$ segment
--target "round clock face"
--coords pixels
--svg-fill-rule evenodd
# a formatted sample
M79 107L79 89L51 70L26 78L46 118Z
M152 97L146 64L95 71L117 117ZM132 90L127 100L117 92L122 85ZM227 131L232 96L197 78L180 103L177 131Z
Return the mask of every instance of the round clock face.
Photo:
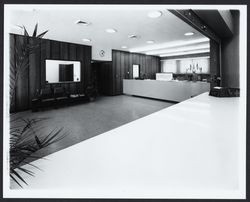
M100 56L103 57L105 56L105 51L103 50L102 49L99 53Z

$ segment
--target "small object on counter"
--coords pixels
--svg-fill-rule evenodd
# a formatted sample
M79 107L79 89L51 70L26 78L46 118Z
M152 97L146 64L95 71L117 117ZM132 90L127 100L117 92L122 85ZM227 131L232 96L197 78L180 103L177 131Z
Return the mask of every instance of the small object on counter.
M238 88L221 87L216 86L217 87L213 87L210 91L209 94L210 96L221 97L239 97L240 95L240 89Z
M173 73L171 72L167 72L163 73L156 73L156 80L172 81L171 80L173 79Z

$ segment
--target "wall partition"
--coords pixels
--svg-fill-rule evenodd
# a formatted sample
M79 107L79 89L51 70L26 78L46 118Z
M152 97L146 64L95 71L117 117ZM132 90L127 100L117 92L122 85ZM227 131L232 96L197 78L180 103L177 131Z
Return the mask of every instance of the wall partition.
M44 88L48 85L52 87L57 86L61 86L65 88L68 92L73 93L83 93L85 88L91 81L91 46L87 46L83 45L46 39L34 39L36 38L21 36L23 35L10 34L10 68L11 76L15 75L18 70L18 59L16 50L20 49L21 44L26 40L30 44L34 44L35 40L39 40L38 46L29 56L26 62L27 64L27 68L23 69L23 71L19 73L13 96L13 103L11 106L11 111L14 112L18 111L27 110L31 108L31 103L32 99L36 97L37 92L42 88ZM80 69L76 67L77 71L75 73L78 71L79 77L78 75L79 82L55 82L57 81L48 82L46 79L46 60L53 60L57 61L59 60L63 63L62 61L69 61L69 64L75 64L71 62L74 61L76 62L79 67L80 64ZM48 71L47 74L48 77Z

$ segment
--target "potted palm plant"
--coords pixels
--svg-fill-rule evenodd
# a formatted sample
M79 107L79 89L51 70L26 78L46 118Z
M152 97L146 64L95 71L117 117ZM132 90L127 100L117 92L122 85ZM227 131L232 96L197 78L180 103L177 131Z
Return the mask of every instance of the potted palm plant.
M48 30L41 33L42 34L37 34L38 25L37 23L31 36L30 36L24 26L20 27L24 30L24 35L27 39L17 43L13 50L15 55L14 59L10 61L12 71L10 71L10 148L9 152L10 156L9 160L10 170L10 178L21 187L23 183L28 184L22 176L22 172L33 176L35 172L23 168L23 164L28 164L39 169L31 162L42 157L36 155L37 152L64 138L67 134L63 128L54 129L48 134L43 135L43 137L39 137L37 133L38 127L40 122L44 120L44 118L39 118L25 119L21 117L17 114L12 112L13 103L15 91L18 82L17 82L21 74L24 73L27 68L31 68L29 65L29 55L35 52L40 47L41 39L48 31ZM36 39L34 43L29 43L28 40L29 37L32 37Z

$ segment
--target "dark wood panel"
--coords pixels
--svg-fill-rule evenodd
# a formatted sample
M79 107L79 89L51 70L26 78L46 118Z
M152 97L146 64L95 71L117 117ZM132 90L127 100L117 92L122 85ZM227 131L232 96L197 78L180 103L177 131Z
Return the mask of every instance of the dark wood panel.
M40 59L41 61L41 53L40 46L41 40L39 39L33 38L29 38L29 44L34 47L36 47L33 52L29 55L29 106L31 106L31 100L35 98L36 96L38 90L39 92L40 87L41 81L40 82L41 77L36 75L40 75L41 64Z
M129 54L125 52L124 53L124 61L125 59L124 64L124 77L125 79L129 79L130 70L129 69Z
M99 85L98 86L99 88L99 92L104 95L113 95L112 82L112 62L99 62L101 63L97 64L99 69L98 74L98 81Z
M84 71L85 71L84 66L84 46L77 46L76 53L77 61L78 59L81 63L81 82L76 85L77 91L81 93L85 92L84 91L84 80L85 82L84 74L85 76Z
M115 92L114 91L113 95L117 95L122 94L122 85L123 79L128 78L132 79L133 75L132 74L133 70L132 68L133 64L137 64L140 65L140 72L141 76L145 75L144 76L151 79L155 78L155 73L159 72L160 66L160 58L155 56L150 56L142 54L125 52L123 51L113 50L112 53L112 67L113 71L112 86Z
M10 57L10 85L9 83L10 91L10 95L9 93L10 99L10 112L14 112L15 110L16 104L15 106L16 100L16 68L15 51L15 37L14 35L10 35L10 41L9 39L10 47L10 53L9 51Z
M140 54L138 55L139 59L139 63L140 67L141 75L143 75L147 73L147 71L144 65L143 66L144 55Z
M69 60L69 44L65 42L61 42L63 43L60 43L60 58L64 60Z
M112 95L114 95L115 89L115 60L116 62L115 52L116 51L112 50L112 68L110 74L111 72L111 79L112 77L111 81L112 85L110 91L111 89Z
M41 66L40 73L40 77L41 85L40 83L41 88L44 88L46 84L46 59L50 59L51 57L51 45L50 40L42 40L41 45L41 53L40 68Z
M116 52L116 58L117 58L115 66L116 75L115 84L115 95L119 95L121 90L121 68L120 63L121 65L120 61L121 63L121 52L119 51L120 52Z
M76 54L77 56L76 51L76 45L74 44L69 44L69 60L76 60Z
M60 42L56 41L51 41L51 59L59 60L60 58Z
M121 54L120 61L121 59L120 64L120 90L119 94L122 94L122 91L121 91L123 88L123 79L124 79L126 74L125 71L125 54L126 54L125 52L121 52Z
M151 63L152 59L151 61L151 56L146 56L146 67L149 77L152 73L152 61Z
M211 78L218 77L220 76L220 60L219 51L220 53L219 48L219 44L212 40L210 40L210 75L213 77ZM210 87L213 88L213 87L218 85L215 79L213 79L210 84Z
M18 111L25 110L29 109L29 70L28 66L24 65L26 66L22 66L22 70L19 71L19 75L17 80L16 93L16 110ZM21 36L16 36L16 46L19 42L19 44L23 44L25 39L27 41L28 39ZM22 59L20 63L17 62L17 66L16 67L20 66L20 65L22 62L23 64ZM17 41L18 39L18 43ZM24 63L26 63L25 61Z
M133 63L133 55L131 54L129 54L129 70L130 74L129 75L129 79L132 79L133 77L133 67L132 69Z
M91 69L91 47L82 45L68 43L45 39L41 39L41 42L37 50L28 57L29 61L28 67L19 77L17 83L17 87L15 91L16 99L14 103L13 112L16 111L26 110L30 108L30 103L33 97L35 96L36 90L42 88L46 86L46 59L65 60L75 60L81 62L81 81L78 85L67 83L69 84L49 84L52 86L62 86L66 88L70 93L78 92L83 93L85 88L91 80L90 67ZM25 36L10 34L12 40L11 47L16 45L15 41L18 41L19 45L24 40ZM13 55L15 51L15 47L10 49ZM29 38L30 43L33 43L34 38ZM16 58L12 58L12 62L17 63Z
M210 74L213 75L218 75L219 77L220 73L220 70L219 66L220 68L219 61L219 44L212 40L210 40Z
M84 82L85 86L86 88L86 86L91 84L92 83L91 70L91 47L89 46L85 46L85 50L84 63L85 64L84 69L86 69L86 74L85 79L86 77L85 81L87 82Z

